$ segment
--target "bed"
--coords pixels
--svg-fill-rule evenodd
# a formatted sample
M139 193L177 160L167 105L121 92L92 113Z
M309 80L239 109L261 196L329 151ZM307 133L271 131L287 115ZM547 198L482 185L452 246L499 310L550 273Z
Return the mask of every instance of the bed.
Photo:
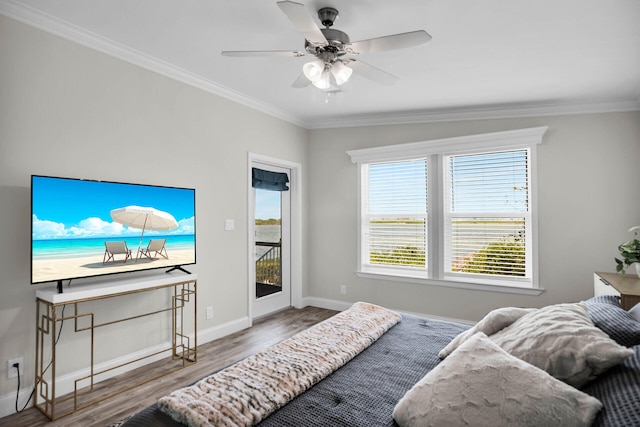
M535 384L553 381L553 392L542 390L541 395L522 399L532 405L534 414L557 403L567 404L569 408L553 408L551 417L561 410L577 411L579 415L572 418L575 425L616 426L640 425L640 322L620 307L618 297L600 296L584 302L590 326L602 333L602 337L587 337L589 345L577 344L585 348L601 345L599 351L606 351L595 364L604 364L598 372L577 373L571 368L563 381L559 381L502 350L490 342L493 337L511 328L500 326L508 323L514 327L518 322L531 326L541 309L532 314L522 309L502 310L492 317L488 316L472 328L461 324L422 318L406 314L371 344L345 364L274 412L261 419L258 426L387 426L406 425L502 425L513 425L513 419L519 425L541 425L540 421L518 412L509 409L497 420L483 421L482 416L494 416L489 409L476 408L477 414L464 408L474 407L477 402L463 402L461 407L448 403L474 392L479 399L484 400L495 391L492 386L482 385L475 392L472 386L460 386L470 376L465 373L460 381L460 366L472 363L489 364L480 357L474 362L479 350L464 354L468 347L478 346L483 349L496 347L490 357L518 359L516 377L521 381L523 373L548 376L542 381L527 379ZM154 404L125 421L123 427L160 426L183 426ZM540 343L530 342L530 336L515 338L502 338L504 347L511 345L541 347ZM440 399L448 399L444 405L430 407L435 395L428 394L429 403L425 404L425 390L431 394L435 388L441 394ZM430 408L427 413L411 412L417 405ZM552 334L563 334L561 326L552 325ZM561 320L566 328L577 328L569 321ZM567 348L566 343L556 336L552 340ZM516 386L531 393L530 384ZM442 353L454 344L447 356ZM489 382L497 376L489 372ZM571 306L570 310L577 312L582 309ZM525 351L534 354L536 347ZM568 369L560 364L555 368ZM586 359L586 365L595 363Z

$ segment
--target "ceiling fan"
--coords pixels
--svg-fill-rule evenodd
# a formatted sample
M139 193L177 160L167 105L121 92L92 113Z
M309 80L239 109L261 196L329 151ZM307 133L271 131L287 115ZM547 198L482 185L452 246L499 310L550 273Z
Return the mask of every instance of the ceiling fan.
M420 30L351 42L348 35L342 31L331 28L339 13L337 9L330 7L324 7L318 10L318 17L324 28L320 29L303 4L290 1L278 1L277 5L295 26L305 37L305 51L222 51L222 55L240 57L263 56L291 56L295 57L314 56L313 60L305 64L301 74L292 86L298 88L307 87L310 83L321 90L329 90L333 84L340 86L348 81L354 71L365 77L384 85L393 85L398 78L386 72L352 57L356 55L413 47L429 41L431 37L426 31Z

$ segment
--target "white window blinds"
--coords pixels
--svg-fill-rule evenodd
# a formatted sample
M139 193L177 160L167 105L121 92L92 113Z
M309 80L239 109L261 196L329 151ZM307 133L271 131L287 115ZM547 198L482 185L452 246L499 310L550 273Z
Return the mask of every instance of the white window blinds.
M359 167L358 274L362 276L474 289L495 290L499 286L516 293L527 293L526 288L538 288L535 198L536 148L548 128L541 127L361 149L346 152ZM532 290L531 295L540 293Z
M366 177L368 181L368 190L364 202L363 240L367 248L364 252L365 264L418 269L426 268L425 260L427 232L427 176L426 159L399 162L375 163L367 165Z
M530 269L527 254L528 249L530 221L529 160L529 149L451 156L446 156L446 192L447 208L445 212L445 272L450 273L460 273L484 275L530 277Z

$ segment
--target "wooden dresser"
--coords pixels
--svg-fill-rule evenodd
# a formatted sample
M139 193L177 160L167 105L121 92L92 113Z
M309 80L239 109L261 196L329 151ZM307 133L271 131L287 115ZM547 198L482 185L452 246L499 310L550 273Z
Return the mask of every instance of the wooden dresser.
M615 295L620 296L622 309L628 310L640 302L640 279L638 276L631 274L622 275L617 273L610 273L596 272L594 275L594 295Z

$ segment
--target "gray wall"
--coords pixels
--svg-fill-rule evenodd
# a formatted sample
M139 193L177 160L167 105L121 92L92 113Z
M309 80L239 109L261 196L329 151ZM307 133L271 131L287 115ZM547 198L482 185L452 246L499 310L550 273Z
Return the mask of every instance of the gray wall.
M110 57L0 16L0 216L0 396L15 393L16 380L6 380L7 359L25 355L25 375L23 386L33 383L35 306L35 290L47 285L30 286L30 174L36 174L196 188L198 264L188 268L198 275L198 328L203 330L246 317L247 313L247 153L252 152L298 163L306 167L307 132L303 129L233 102ZM169 336L158 335L153 319L150 325L143 325L104 346L97 354L98 362L110 359L109 349L123 353L161 342ZM223 231L226 218L235 219L236 231ZM205 306L214 306L214 319L204 320ZM143 302L139 297L117 303L134 306ZM73 369L72 359L64 361L61 372Z
M640 224L640 112L476 121L316 130L311 131L309 176L311 197L309 213L310 233L310 295L316 298L343 301L365 300L397 309L458 319L477 320L493 308L504 306L542 306L547 304L580 300L592 296L594 271L614 271L618 244L633 237L627 230L632 226ZM474 291L356 277L357 223L357 166L351 162L345 150L533 127L550 126L538 150L538 198L540 286L547 290L538 297L491 292ZM347 296L340 295L340 285L347 285Z

